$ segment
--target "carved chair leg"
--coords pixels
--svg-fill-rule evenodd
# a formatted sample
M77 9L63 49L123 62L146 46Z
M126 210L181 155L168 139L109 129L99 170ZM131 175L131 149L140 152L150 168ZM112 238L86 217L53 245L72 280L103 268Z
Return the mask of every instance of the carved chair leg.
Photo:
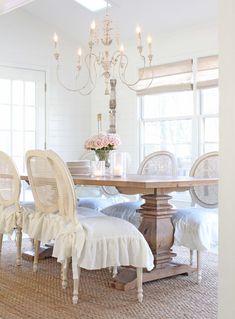
M201 252L197 250L197 281L199 285L202 279L202 272L201 263L201 259L202 253Z
M74 279L73 282L73 293L72 302L73 304L77 304L78 302L78 296L79 282L81 269L78 265L78 279Z
M62 288L65 289L67 288L68 282L67 275L68 277L68 259L67 259L62 263L61 267L62 281Z
M117 276L118 272L118 268L119 267L115 266L114 265L112 273L112 277L115 278Z
M194 251L190 249L190 264L192 267L193 263L193 253Z
M39 252L40 245L40 241L35 239L34 242L34 257L33 268L33 272L37 272L38 268Z
M4 234L0 234L0 254L1 256L2 249L3 235Z
M22 261L21 249L22 245L22 231L21 227L18 226L16 229L16 238L17 254L17 258L16 262L17 266L20 266Z
M139 302L142 302L143 300L143 289L142 285L143 277L143 270L142 268L138 268L136 269L137 273L137 298Z

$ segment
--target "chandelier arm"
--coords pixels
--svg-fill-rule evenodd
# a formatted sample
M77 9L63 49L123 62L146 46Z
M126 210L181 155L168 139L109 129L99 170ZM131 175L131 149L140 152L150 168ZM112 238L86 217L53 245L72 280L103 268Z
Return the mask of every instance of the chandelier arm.
M97 56L93 53L90 52L87 56L86 54L85 61L86 67L88 71L88 80L89 78L88 82L88 84L90 79L91 85L95 87L97 79L97 74L95 65L96 63ZM95 74L95 82L92 78L91 69L91 58L94 57L94 63L93 63ZM89 57L89 63L87 60Z
M112 59L111 57L112 65L112 78L115 78L115 69L117 65L118 60L121 55L120 56L120 52L121 51L117 50L113 53Z
M78 92L82 95L85 96L91 94L95 87L93 84L93 86L87 93L83 93L83 91L89 83L89 79L84 86L83 84L83 87L79 88L72 88L65 85L61 80L59 76L59 66L58 64L56 70L57 80L62 87L71 92Z
M122 55L126 57L126 63L124 67L124 75L123 77L120 71L121 69L121 61L120 59L119 68L119 77L122 83L126 85L127 87L133 91L138 92L136 91L141 92L149 88L151 85L153 81L153 71L151 68L151 76L150 81L146 87L142 89L138 89L134 88L141 80L140 78L134 83L129 84L126 80L125 78L125 74L128 64L128 57L126 55ZM144 63L144 67L145 69L145 65Z
M134 82L132 83L128 83L128 81L127 81L125 76L126 72L129 62L128 57L125 55L121 55L120 61L119 64L119 76L123 84L126 84L128 87L135 86L142 80L139 78ZM123 66L122 63L122 58L125 57L126 61L126 62ZM142 57L144 61L144 65L143 68L147 67L145 65L145 58L144 56L140 56ZM122 67L124 67L124 69L123 76L121 72L120 73Z

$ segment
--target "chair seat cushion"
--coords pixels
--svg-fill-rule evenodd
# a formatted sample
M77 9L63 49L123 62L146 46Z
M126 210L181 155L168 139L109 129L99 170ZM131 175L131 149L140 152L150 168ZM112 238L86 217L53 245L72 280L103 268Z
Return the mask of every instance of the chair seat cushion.
M111 205L122 202L126 202L127 200L126 198L120 195L116 195L118 196L113 196L108 198L100 197L101 198L93 197L89 197L79 198L78 202L78 206L81 207L85 207L97 210L98 211L100 211L105 208Z
M196 208L186 208L178 209L172 217L172 222L174 226L175 230L174 235L174 244L179 245L185 246L192 250L209 250L214 247L218 245L218 212L213 210L202 208Z
M29 237L39 240L46 243L54 239L63 231L66 226L66 222L63 216L59 215L58 212L49 214L45 214L38 211L35 212L31 210L27 209L23 215L23 232L29 235ZM77 213L78 219L87 218L92 217L103 216L105 215L95 210L83 207L77 207Z
M134 225L138 228L140 225L142 219L140 213L136 212L141 206L144 202L145 201L139 200L141 201L129 202L121 203L106 207L100 211L106 215L120 218L128 221Z
M57 237L54 247L53 254L61 262L63 259L62 253L65 248L63 247L65 240L72 248L73 244L82 245L82 249L78 247L71 249L71 254L73 257L82 268L89 269L99 269L114 266L126 266L131 265L135 267L143 267L149 270L153 269L153 256L149 246L142 234L133 225L128 222L118 218L105 216L100 216L98 217L82 218L80 221L82 228L76 234L77 238L71 239L71 235L68 234L66 241L65 238L65 233ZM81 240L82 234L84 235L84 241ZM67 245L66 254L68 251L68 247ZM69 258L68 254L65 258Z
M0 205L0 233L3 234L7 234L12 235L13 232L16 226L22 226L22 221L19 214L17 216L16 212L17 214L16 205L12 205L3 209ZM34 203L30 202L21 202L20 204L22 213L23 215L26 211L29 212L34 211Z

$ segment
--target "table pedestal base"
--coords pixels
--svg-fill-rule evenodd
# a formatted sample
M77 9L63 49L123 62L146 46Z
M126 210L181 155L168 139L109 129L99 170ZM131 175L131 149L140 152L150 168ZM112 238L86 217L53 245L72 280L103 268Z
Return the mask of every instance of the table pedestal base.
M182 274L187 275L197 271L197 269L185 264L180 264L171 262L171 263L164 264L164 267L162 267L156 268L149 272L145 271L143 274L143 283L160 279L173 276ZM136 288L136 269L132 268L122 268L119 272L117 276L109 282L109 286L117 289L125 291Z

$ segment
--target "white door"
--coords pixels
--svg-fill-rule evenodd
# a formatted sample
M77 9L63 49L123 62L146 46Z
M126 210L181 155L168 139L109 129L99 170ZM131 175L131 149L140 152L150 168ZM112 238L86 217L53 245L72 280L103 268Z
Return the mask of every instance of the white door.
M20 172L25 171L25 159L24 161L25 152L29 149L44 148L46 135L45 131L46 127L45 118L45 79L46 75L44 71L31 70L27 69L2 66L0 66L0 149L6 152L13 158Z

